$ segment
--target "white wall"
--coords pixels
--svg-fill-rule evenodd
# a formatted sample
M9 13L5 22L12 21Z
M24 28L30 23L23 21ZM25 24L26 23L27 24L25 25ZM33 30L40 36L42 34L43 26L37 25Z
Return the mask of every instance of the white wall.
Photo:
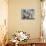
M41 25L41 11L40 0L9 0L9 18L8 16L9 21L8 19L9 23L8 27L9 31L8 30L9 34L9 38L10 36L11 35L15 33L17 32L15 31L21 30L19 31L24 31L30 34L31 36L31 38L39 38L40 37ZM35 11L35 15L34 13L35 19L33 20L22 20L21 17L21 8L30 8L28 9L33 8Z

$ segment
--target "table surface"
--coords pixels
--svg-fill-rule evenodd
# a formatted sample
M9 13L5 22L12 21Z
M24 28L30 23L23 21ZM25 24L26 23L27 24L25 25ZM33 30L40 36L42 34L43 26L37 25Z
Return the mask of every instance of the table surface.
M32 45L35 44L37 46L41 46L42 43L42 46L44 46L45 45L46 46L46 42L45 40L45 43L43 39L35 38L36 39L31 39L26 41L28 42L20 41L17 45L15 41L14 43L10 41L9 42L6 46L9 45L9 46L12 45L10 46L21 45L26 45L24 46L28 45Z
M39 39L34 38L36 39L32 39L25 41L27 42L21 41L17 44L31 44L34 43L32 44L37 43L46 43L46 40L42 39L37 38Z

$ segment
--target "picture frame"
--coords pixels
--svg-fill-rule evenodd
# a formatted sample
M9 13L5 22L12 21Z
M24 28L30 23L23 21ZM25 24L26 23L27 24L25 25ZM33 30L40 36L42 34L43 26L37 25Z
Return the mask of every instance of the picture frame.
M34 11L35 13L34 9L21 9L21 13L22 19L34 19Z

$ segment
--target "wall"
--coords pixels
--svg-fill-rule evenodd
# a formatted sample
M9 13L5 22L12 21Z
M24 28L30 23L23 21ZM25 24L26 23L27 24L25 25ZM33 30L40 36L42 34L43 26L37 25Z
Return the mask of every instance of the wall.
M40 37L40 33L41 27L40 29L41 19L41 13L40 4L40 0L9 0L9 13L8 22L9 20L8 28L9 32L8 30L9 36L13 34L13 33L17 33L15 32L19 30L22 31L26 31L26 32L31 34L31 38L39 38ZM21 17L21 8L30 8L28 9L33 8L35 11L35 15L34 13L35 19L33 20L22 20Z

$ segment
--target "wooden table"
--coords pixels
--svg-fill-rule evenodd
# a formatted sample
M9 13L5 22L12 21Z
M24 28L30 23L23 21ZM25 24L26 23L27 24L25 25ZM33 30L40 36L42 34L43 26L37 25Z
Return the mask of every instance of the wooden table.
M23 42L19 42L18 46L46 46L46 41L45 43L39 39L35 39L33 40L29 40L26 42L21 41Z
M27 43L29 44L25 43L27 44L18 44L18 46L46 46L46 43Z
M11 42L9 42L4 46L15 46L15 43Z
M46 46L46 41L45 43L43 42L39 39L30 39L32 40L27 40L27 42L22 41L18 43L18 46ZM15 44L17 43L10 42L5 46L17 46Z

